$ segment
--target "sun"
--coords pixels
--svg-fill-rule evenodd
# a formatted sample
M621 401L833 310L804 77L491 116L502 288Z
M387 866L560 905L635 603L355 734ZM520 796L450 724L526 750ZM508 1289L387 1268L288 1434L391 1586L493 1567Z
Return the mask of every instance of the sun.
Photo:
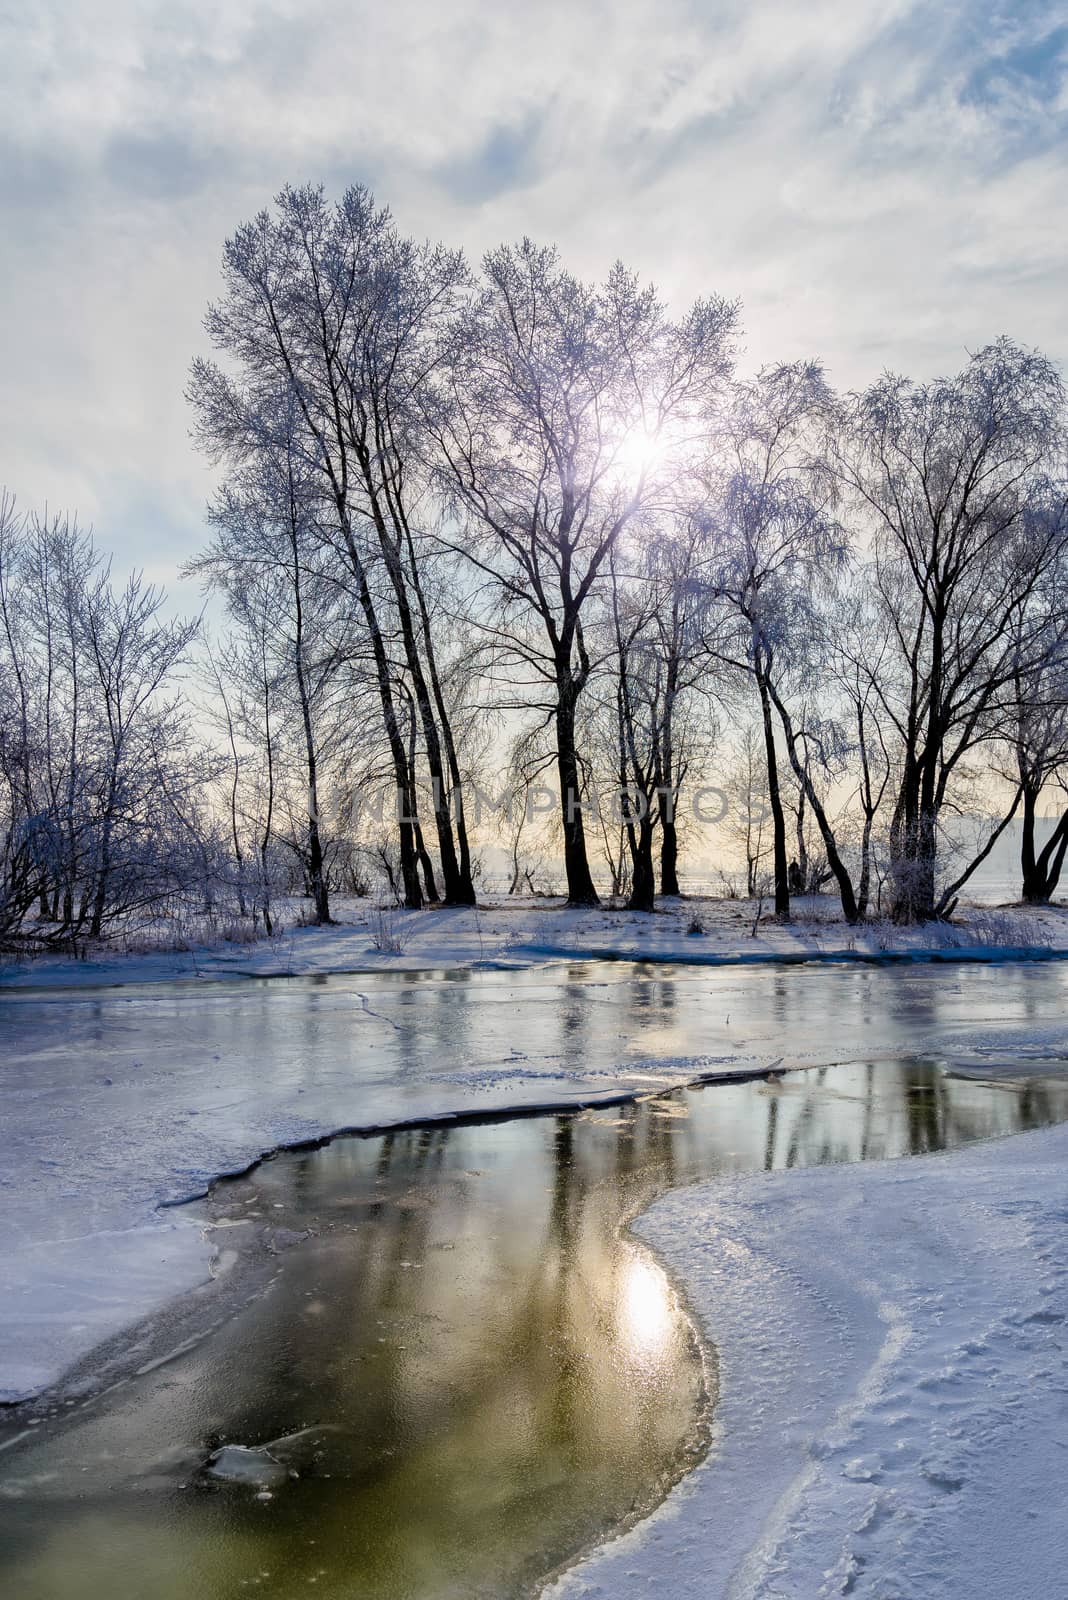
M614 460L614 474L625 488L634 491L654 475L664 456L664 445L660 437L639 427L630 430L621 440Z

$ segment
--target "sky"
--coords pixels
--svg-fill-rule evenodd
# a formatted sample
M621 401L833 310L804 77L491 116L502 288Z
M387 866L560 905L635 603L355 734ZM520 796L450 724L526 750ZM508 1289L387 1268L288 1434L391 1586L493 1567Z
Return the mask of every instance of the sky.
M838 387L859 387L887 368L924 378L959 369L969 352L1003 332L1068 360L1064 271L1068 229L1068 6L1048 3L912 3L908 0L690 0L525 0L302 0L298 3L158 0L0 0L0 479L27 505L76 510L122 569L137 564L184 596L175 573L204 541L203 507L213 476L193 450L183 392L190 359L207 348L201 318L218 288L222 241L287 182L321 181L334 194L355 180L370 185L407 231L465 247L475 262L488 247L526 235L558 244L572 270L596 278L618 257L658 284L672 307L710 291L743 301L744 365L818 355Z

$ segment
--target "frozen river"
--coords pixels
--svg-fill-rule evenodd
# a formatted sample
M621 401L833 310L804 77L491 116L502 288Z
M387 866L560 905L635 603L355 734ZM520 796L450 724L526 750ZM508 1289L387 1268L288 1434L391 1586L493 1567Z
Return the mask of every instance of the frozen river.
M243 1169L267 1149L347 1128L366 1128L433 1116L570 1103L783 1061L788 1066L917 1057L969 1070L1043 1071L1068 1056L1068 966L1061 962L990 966L776 966L703 968L586 962L515 971L478 970L40 990L0 988L0 1110L4 1128L2 1185L6 1246L0 1270L0 1393L12 1398L39 1390L105 1338L206 1276L214 1248L184 1213L157 1207L201 1193L214 1176Z

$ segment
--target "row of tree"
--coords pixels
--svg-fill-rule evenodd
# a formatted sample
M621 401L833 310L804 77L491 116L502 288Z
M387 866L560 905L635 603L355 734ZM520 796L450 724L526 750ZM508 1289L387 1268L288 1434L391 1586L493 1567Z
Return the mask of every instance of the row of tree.
M88 541L65 524L6 519L0 553L2 757L9 904L93 933L193 857L267 917L278 852L297 867L318 921L329 920L331 886L355 888L374 865L406 905L475 903L484 792L556 780L555 843L571 904L595 904L597 856L636 909L677 892L692 789L708 785L712 748L732 747L766 802L775 911L788 917L792 893L832 880L849 922L885 905L902 922L943 915L1014 815L1023 819L1025 899L1049 899L1068 844L1068 819L1039 847L1035 819L1068 770L1068 704L1062 592L1068 567L1064 389L1051 361L1003 339L972 356L959 376L920 385L888 374L863 393L835 396L817 363L782 364L745 379L735 371L738 306L711 296L676 318L624 268L589 286L531 242L491 252L476 275L456 252L406 238L361 187L334 203L313 187L290 191L226 242L223 293L206 320L217 359L194 362L189 390L199 443L221 470L209 546L192 568L225 603L224 637L199 650L202 714L169 687L195 630L162 619L159 596L136 582L118 596ZM964 855L954 819L1005 794L1001 813ZM521 801L508 818L513 889L523 881ZM609 788L618 796L612 818L591 799ZM204 752L205 714L218 732Z

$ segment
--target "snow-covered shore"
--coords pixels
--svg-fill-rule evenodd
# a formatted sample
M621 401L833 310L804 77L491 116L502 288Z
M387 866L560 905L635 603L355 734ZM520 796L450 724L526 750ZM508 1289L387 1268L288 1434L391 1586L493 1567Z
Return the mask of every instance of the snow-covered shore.
M0 988L92 985L393 970L408 971L500 965L525 968L552 959L626 959L706 964L830 960L864 961L1041 959L1068 955L1068 906L996 909L977 905L963 906L952 923L903 928L875 920L854 929L845 924L833 896L796 899L790 924L776 924L768 906L740 900L688 898L662 901L653 915L602 908L576 910L552 899L496 898L479 907L382 912L367 901L351 900L336 905L337 925L325 928L296 926L296 907L280 909L284 930L276 937L249 943L225 939L181 941L183 948L95 948L83 960L59 955L0 962Z
M884 1600L987 1600L1063 1594L1068 1560L1068 1126L942 1155L752 1177L672 1192L655 1203L636 1229L670 1265L718 1354L720 1387L713 1452L648 1521L587 1559L547 1591L546 1600L630 1600L654 1594L681 1600L819 1600L848 1595Z

